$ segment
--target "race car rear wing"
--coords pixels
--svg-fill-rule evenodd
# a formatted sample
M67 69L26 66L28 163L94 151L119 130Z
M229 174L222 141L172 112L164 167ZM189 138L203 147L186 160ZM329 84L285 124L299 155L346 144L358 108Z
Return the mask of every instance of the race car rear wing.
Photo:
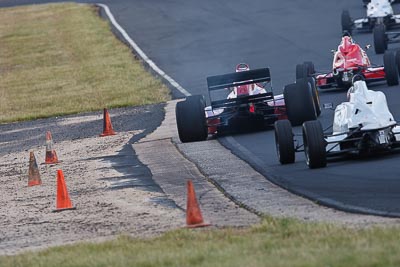
M261 94L230 99L226 99L213 101L211 94L212 91L222 90L226 90L233 87L238 86L257 83L270 82L271 80L270 72L269 68L260 68L262 69L257 69L246 71L232 73L221 75L207 77L207 81L209 94L212 108L225 107L230 107L239 105L245 103L254 103L264 101L267 99L273 99L273 95L272 92Z
M261 94L253 95L242 97L213 101L211 101L211 105L213 109L227 107L225 108L231 107L240 106L238 105L249 103L254 103L263 102L266 100L272 100L273 98L273 93L271 92Z
M207 77L208 90L211 91L213 90L226 89L230 87L243 85L256 83L267 82L271 81L270 71L269 68L260 68L262 69L257 69L246 71L232 73L221 75Z

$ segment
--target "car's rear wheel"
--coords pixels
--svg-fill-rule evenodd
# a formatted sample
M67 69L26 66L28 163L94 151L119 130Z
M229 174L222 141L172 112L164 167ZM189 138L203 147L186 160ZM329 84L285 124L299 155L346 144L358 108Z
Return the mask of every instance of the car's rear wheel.
M343 33L345 31L346 31L351 34L352 32L353 23L348 10L343 10L341 16L341 24Z
M304 150L307 164L310 168L318 168L325 167L327 163L326 158L326 143L324 137L322 126L320 122L316 120L304 122L302 129L303 135Z
M296 67L296 80L298 79L307 78L308 74L308 69L306 65L304 64L297 64Z
M275 135L275 140L277 155L279 160L281 164L289 164L295 162L295 152L292 127L289 120L279 120L274 123Z
M374 49L376 53L376 54L380 54L384 53L387 48L387 39L385 31L385 25L383 24L378 24L374 27L373 31Z
M312 96L313 97L314 105L317 117L321 114L321 113L320 101L317 89L316 84L315 78L311 77L308 77L307 79L309 84L310 84Z
M307 76L311 76L315 74L315 67L313 62L311 61L305 61L303 64L306 66L307 70Z
M183 143L188 142L202 141L207 139L208 134L205 113L204 109L205 107L205 101L203 96L198 95L186 97L186 100L177 103L175 113L176 111L176 118L178 133L180 139Z
M286 85L284 89L284 97L287 115L291 123L296 126L301 124L306 121L311 120L315 120L317 117L312 94L311 87L307 79L299 79L293 84Z
M399 72L397 67L396 60L394 52L390 51L386 51L384 55L384 68L386 79L388 86L392 86L400 84L399 83Z
M296 80L313 76L315 73L315 68L313 62L309 61L307 61L302 64L297 64L296 67Z

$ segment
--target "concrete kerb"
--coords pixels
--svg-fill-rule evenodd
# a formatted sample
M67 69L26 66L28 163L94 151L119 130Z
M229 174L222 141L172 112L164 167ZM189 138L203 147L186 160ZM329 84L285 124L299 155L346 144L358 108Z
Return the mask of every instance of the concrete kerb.
M152 133L133 145L133 147L137 154L141 162L148 166L152 173L153 177L169 198L173 199L180 208L185 209L186 202L186 182L189 178L193 181L200 205L204 215L205 220L216 226L244 226L253 224L259 222L258 216L242 208L236 203L231 201L231 198L226 198L210 181L206 176L201 173L197 167L180 152L172 141L172 139L176 139L177 135L175 120L175 105L177 101L172 101L167 104L165 118L160 127Z

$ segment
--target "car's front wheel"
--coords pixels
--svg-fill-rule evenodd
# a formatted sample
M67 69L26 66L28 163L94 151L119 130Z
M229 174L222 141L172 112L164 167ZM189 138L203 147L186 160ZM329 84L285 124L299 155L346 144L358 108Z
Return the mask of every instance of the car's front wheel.
M326 159L326 144L321 123L317 120L312 121L308 121L303 123L302 129L303 137L304 149L306 160L307 165L311 168L317 168L326 167L327 162Z
M289 120L279 120L274 123L276 149L278 158L281 164L289 164L295 162L295 152L292 127Z
M387 37L385 31L385 25L383 24L378 24L374 27L373 31L374 49L376 54L380 54L384 53L387 48Z

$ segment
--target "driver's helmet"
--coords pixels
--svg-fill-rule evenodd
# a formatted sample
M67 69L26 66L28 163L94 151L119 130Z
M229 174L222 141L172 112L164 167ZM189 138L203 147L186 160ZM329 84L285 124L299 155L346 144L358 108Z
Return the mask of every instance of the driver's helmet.
M249 65L245 63L239 63L236 67L236 72L239 72L246 71L250 70Z
M347 33L347 32L343 34L341 43L340 43L339 47L339 51L343 53L348 53L355 49L355 45L353 41L351 36Z
M350 45L354 44L353 40L350 33L347 31L343 31L342 38L342 45L347 46L345 45Z
M354 92L355 90L354 86L355 85L351 86L348 90L346 95L348 103L349 101L350 103L351 96Z

